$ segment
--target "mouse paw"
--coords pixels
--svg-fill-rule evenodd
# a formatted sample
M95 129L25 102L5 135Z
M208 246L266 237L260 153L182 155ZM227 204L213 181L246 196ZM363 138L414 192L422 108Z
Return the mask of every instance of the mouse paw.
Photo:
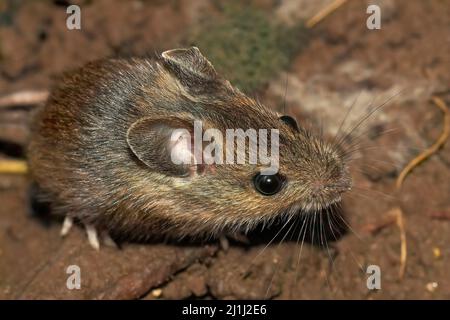
M100 247L100 243L98 238L98 234L96 228L92 225L87 224L85 227L89 244L91 245L91 247L98 251L99 251Z
M62 237L65 237L70 231L73 225L73 218L66 216L68 217L65 217L60 233L61 238Z
M233 234L229 234L220 236L219 241L220 246L223 251L226 252L229 250L230 244L230 240L243 244L248 245L250 242L247 236L242 233L231 233Z
M229 249L229 241L226 236L222 236L219 238L219 242L221 249L225 252L227 252Z
M239 243L247 245L250 244L250 240L249 239L244 233L238 232L239 233L235 233L228 235L229 238Z
M99 233L93 225L87 224L85 226L89 244L91 245L91 247L98 251L100 250L100 243L99 236L101 237L102 243L109 247L118 248L117 244L115 242L109 235L106 231L102 232Z
M99 233L93 225L89 224L85 224L85 228L89 244L93 248L97 251L101 250L100 249L100 245L99 234L102 241L106 246L115 248L119 248L115 242L109 235L106 231ZM64 220L60 233L60 236L63 237L67 236L71 229L74 223L74 218L67 216Z
M119 247L116 243L111 237L106 231L102 233L102 241L105 245L106 246L111 247L116 249L120 248Z

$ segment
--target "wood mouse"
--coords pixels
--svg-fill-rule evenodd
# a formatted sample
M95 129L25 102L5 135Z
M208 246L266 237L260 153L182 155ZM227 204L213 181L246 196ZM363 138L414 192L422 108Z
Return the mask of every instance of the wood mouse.
M336 144L328 143L315 136L297 124L293 118L279 114L247 96L222 77L196 47L166 51L154 58L105 60L91 63L65 75L33 118L30 141L27 150L28 162L32 178L38 185L44 199L51 201L53 211L66 217L61 233L66 234L75 218L86 226L90 242L97 249L99 245L97 231L143 241L158 235L173 238L190 237L214 237L248 231L261 222L269 224L276 218L308 214L326 208L339 201L341 194L351 188L351 178L342 152ZM176 146L171 139L175 130L182 129L192 132L194 121L201 121L205 130L211 127L223 132L230 128L279 130L279 167L277 173L269 175L261 174L261 164L175 164L170 157Z

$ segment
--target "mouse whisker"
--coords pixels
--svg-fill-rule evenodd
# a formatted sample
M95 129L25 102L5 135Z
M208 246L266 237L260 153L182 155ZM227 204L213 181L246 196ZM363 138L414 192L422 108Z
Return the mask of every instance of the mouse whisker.
M361 145L356 148L354 148L345 152L347 153L342 155L343 158L348 158L354 154L359 152L361 151L380 150L378 149L386 150L387 145L380 146L374 145L376 146L370 145ZM427 148L412 147L406 146L393 146L396 150L415 151L420 152L426 150Z
M360 191L369 192L367 193L371 193L373 192L383 196L391 200L395 200L398 199L394 196L378 190L372 189L374 188L370 189L362 187L356 185L354 188Z
M258 253L251 261L247 269L244 273L245 274L247 274L249 269L253 266L255 262L264 252L273 242L283 230L289 223L294 216L292 214L285 222L282 226L277 232L271 239Z
M286 71L286 75L285 90L284 94L283 109L283 114L286 114L287 110L287 98L288 84L289 76L287 72Z
M341 237L343 233L344 232L338 231L343 229L338 226L343 224L341 224L341 222L334 220L334 216L339 215L337 216L341 216L340 210L341 211L342 210L340 205L335 205L332 209L329 221L331 226L334 226L331 228L335 230L338 232L338 236ZM362 265L357 259L353 251L353 250L350 249L349 251L352 258L355 262L359 269L364 273L364 269ZM335 224L336 222L338 225L337 227ZM338 238L335 237L336 242ZM345 219L343 218L341 217L341 219ZM353 231L352 232L356 235ZM333 234L334 236L334 231Z
M337 214L336 216L340 219L349 230L354 233L357 238L361 241L362 241L362 238L350 225L342 216L343 215ZM340 210L341 209L342 209L340 202L338 205Z
M354 130L356 130L355 128L359 121L360 121L372 111L373 111L372 106L376 98L375 96L371 101L367 108L370 109L357 120L357 124L352 127L348 128L345 130L343 130L341 136L335 142L337 146L342 147L343 143L350 137L352 136Z
M274 272L272 276L268 287L265 294L265 299L267 299L269 295L270 290L273 284L274 279L280 267L279 262L275 268ZM279 250L280 247L291 230L292 228L295 224L293 223L292 222L290 226L288 229L277 246L277 250L275 251Z
M370 133L371 129L369 127L369 129L359 134L360 135L350 137L349 141L349 145L344 148L342 148L341 155L344 156L349 152L351 152L354 148L362 145L363 139L364 138ZM378 133L378 137L384 136L390 134L398 132L401 128L391 128L382 131Z
M344 126L345 122L353 109L362 92L362 89L353 101L350 106L347 110L346 113L343 118L333 139L333 144L335 144L337 143L337 139L340 137L341 131L343 128L343 124Z
M326 235L325 231L324 222L323 212L320 212L319 215L320 232L321 246L324 247L325 242L325 246L329 260L330 270L332 270L334 266L334 260L331 254L330 249ZM330 292L333 292L330 281L329 280L328 273L326 273L326 278L327 284L330 290ZM325 209L324 211L327 212L329 208Z
M359 121L352 127L350 129L347 133L337 140L337 145L342 146L343 141L344 141L350 136L364 123L372 116L377 112L387 105L388 105L388 103L401 94L406 90L404 89L403 89L398 92L384 101L384 102L379 105L366 113L366 114L361 117ZM375 97L370 104L369 107L371 107L375 99Z
M297 240L297 244L299 244L299 241L301 237L302 237L298 255L296 260L295 275L295 279L293 285L296 286L298 279L299 275L299 271L298 271L302 254L303 246L304 245L307 228L306 227L310 218L310 214L303 217L303 219L302 226L298 234Z

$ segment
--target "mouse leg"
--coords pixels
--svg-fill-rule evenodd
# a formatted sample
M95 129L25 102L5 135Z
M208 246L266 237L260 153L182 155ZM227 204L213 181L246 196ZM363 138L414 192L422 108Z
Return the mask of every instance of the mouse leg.
M246 235L245 235L241 233L231 233L233 234L229 234L220 236L219 241L220 246L223 251L226 252L229 250L230 244L229 239L243 244L247 244L247 246L250 242Z
M98 251L100 248L100 238L104 244L109 247L118 248L117 244L115 242L109 235L106 231L99 233L93 225L89 224L85 224L85 228L89 244L93 248ZM67 236L71 229L74 223L73 217L66 216L63 223L60 233L61 237Z
M118 249L119 247L116 243L111 237L107 231L103 231L105 232L102 232L102 241L106 246Z
M238 232L238 233L229 234L228 237L233 240L242 244L248 245L249 243L250 245L250 241L246 235L242 233Z
M229 241L226 236L222 235L219 239L219 242L220 246L224 252L227 252L229 248Z
M91 247L98 251L99 251L100 247L100 243L98 238L98 234L97 231L93 225L88 224L86 225L85 226L89 244L91 245Z
M60 233L61 237L65 237L69 232L71 229L73 225L73 218L66 216L63 223Z
M85 225L85 226L89 244L91 245L91 247L98 251L100 250L100 240L105 245L109 247L115 248L119 248L118 246L113 239L112 239L107 231L98 231L95 227L95 226L88 224Z

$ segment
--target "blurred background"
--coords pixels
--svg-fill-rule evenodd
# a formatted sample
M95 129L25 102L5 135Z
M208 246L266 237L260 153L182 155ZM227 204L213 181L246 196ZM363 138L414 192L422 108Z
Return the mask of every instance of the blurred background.
M336 0L262 0L258 1L180 0L134 0L36 1L0 0L0 96L23 90L49 90L62 73L96 59L110 57L150 56L169 49L194 45L237 87L274 109L297 118L299 124L333 138L345 117L343 132L348 132L375 107L387 102L385 106L365 120L354 134L358 139L351 168L356 187L344 198L345 232L335 238L302 246L301 261L297 263L300 250L296 235L288 235L282 243L276 241L263 250L267 243L232 243L227 252L215 244L124 244L121 250L104 247L97 253L89 247L82 229L77 227L65 240L59 238L59 224L30 215L27 176L18 174L0 174L0 298L7 299L95 299L180 299L189 298L212 299L345 299L450 299L450 148L448 144L409 174L400 191L395 188L396 178L407 163L436 141L443 130L443 112L432 102L432 96L450 104L450 2L445 0L418 0L342 1L337 9L312 26L309 19ZM28 120L32 107L0 108L0 160L25 159L24 147L28 134ZM79 265L82 271L81 290L67 290L67 270L69 265ZM81 8L81 30L68 30L66 9L73 3ZM369 290L366 285L368 265L378 265L381 270L381 290ZM377 4L381 11L381 29L367 29L367 6Z

